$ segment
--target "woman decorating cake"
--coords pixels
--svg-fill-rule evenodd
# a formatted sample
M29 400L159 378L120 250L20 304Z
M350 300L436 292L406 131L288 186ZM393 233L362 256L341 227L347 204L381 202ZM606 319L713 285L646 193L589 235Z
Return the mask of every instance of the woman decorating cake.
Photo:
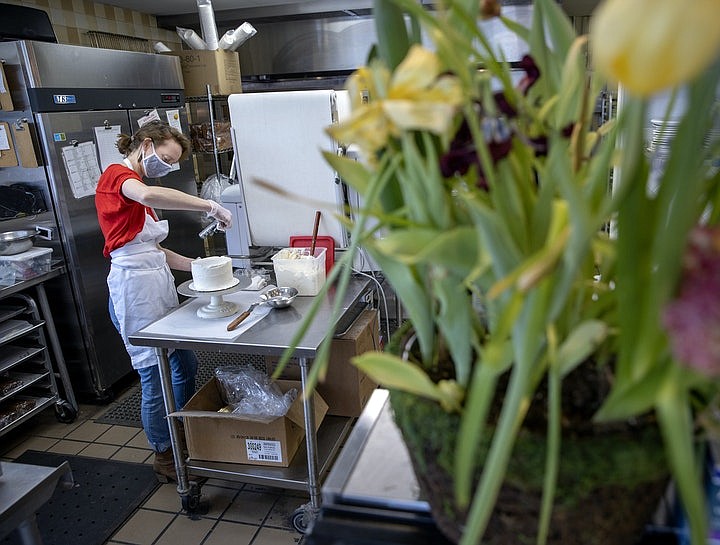
M152 121L142 126L133 136L120 135L116 145L124 157L122 164L111 164L102 174L97 185L95 201L100 226L105 239L104 255L112 260L107 282L110 296L109 309L111 317L122 337L134 368L139 372L142 392L141 415L143 427L155 456L153 467L160 481L176 478L168 425L166 420L157 357L153 348L134 346L128 342L128 336L163 316L179 304L171 269L190 272L192 259L162 247L160 243L168 236L169 226L167 220L159 220L154 209L199 211L218 221L220 230L230 228L232 221L231 213L214 201L202 199L171 188L145 185L143 178L159 178L169 173L174 165L186 157L190 149L189 140L179 131L160 121ZM173 390L177 406L181 408L194 392L197 361L193 352L175 349L169 356Z

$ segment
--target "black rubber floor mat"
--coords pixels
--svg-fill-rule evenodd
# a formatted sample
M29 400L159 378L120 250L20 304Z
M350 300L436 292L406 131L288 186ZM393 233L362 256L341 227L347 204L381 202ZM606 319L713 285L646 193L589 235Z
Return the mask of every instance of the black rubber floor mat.
M75 485L71 490L56 489L52 497L37 513L37 521L44 545L103 545L159 485L150 465L28 450L16 459L17 463L55 467L67 460L71 468ZM0 545L21 545L20 538L15 531L1 541Z

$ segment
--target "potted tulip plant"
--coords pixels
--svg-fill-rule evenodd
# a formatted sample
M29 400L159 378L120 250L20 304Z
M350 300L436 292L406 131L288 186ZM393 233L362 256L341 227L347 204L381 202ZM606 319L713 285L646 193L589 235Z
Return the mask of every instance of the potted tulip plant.
M448 535L463 544L479 543L493 523L492 515L518 454L531 407L541 404L544 427L540 498L537 510L537 543L545 543L553 531L553 506L564 493L562 473L568 442L563 424L571 416L565 398L599 394L597 387L582 389L583 380L605 376L601 399L593 409L594 424L643 420L661 436L664 465L671 471L690 524L693 544L704 543L707 527L696 445L699 417L716 402L720 369L720 183L712 160L719 146L706 138L716 111L720 45L720 4L713 0L607 0L597 8L590 37L576 36L568 19L554 0L536 0L529 29L502 17L502 6L490 0L446 0L432 13L413 0L376 0L374 10L379 39L374 56L348 80L353 107L351 118L327 130L338 141L361 149L361 162L327 153L326 159L363 198L363 209L355 211L350 248L329 278L341 292L348 281L353 253L362 245L377 262L404 307L411 331L392 352L370 352L353 362L393 392L393 409L399 421L432 405L458 424L443 465L452 477L451 502L456 512ZM682 87L689 97L656 190L649 191L650 160L643 144L648 100L656 91ZM503 59L477 25L483 17L497 17L529 46L527 54L516 68ZM602 126L593 126L592 115L597 94L609 79L628 92L616 119ZM330 342L324 345L311 372L311 382L321 379ZM422 46L420 28L433 44Z

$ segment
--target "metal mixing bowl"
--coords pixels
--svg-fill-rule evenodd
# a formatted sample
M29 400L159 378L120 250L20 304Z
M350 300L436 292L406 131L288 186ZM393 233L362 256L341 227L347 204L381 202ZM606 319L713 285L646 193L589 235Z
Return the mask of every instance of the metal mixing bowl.
M33 245L33 238L38 233L34 230L17 230L17 231L0 232L0 255L14 255L30 249Z
M298 290L291 287L276 287L278 288L273 288L261 294L260 298L262 302L273 308L284 308L290 306L298 294Z

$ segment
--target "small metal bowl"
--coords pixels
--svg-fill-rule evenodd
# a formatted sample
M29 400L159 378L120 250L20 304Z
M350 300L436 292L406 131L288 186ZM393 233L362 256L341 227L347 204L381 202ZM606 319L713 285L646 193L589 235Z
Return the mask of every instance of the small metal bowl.
M266 291L265 293L261 294L260 298L262 302L273 308L285 308L291 305L298 294L298 290L291 287L277 287Z

